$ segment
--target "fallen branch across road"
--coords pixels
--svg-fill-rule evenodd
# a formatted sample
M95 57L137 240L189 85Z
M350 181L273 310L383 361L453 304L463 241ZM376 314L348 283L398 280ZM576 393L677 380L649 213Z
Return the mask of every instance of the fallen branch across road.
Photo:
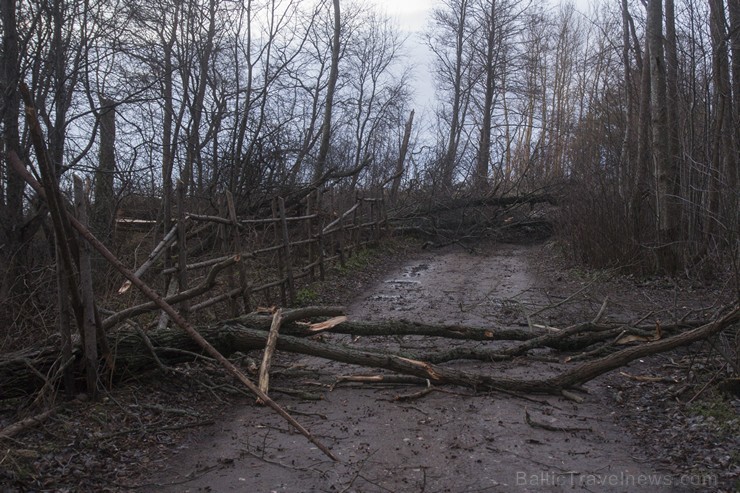
M343 311L338 307L316 307L283 311L281 333L274 346L279 351L308 355L364 367L387 370L424 379L435 385L450 384L481 390L499 390L509 392L559 394L578 387L603 374L623 366L636 359L653 355L708 338L740 322L740 308L736 306L725 308L723 316L697 327L680 331L675 327L676 334L656 341L654 336L632 340L625 349L613 349L613 333L627 333L627 327L594 326L591 322L573 326L561 331L536 331L517 345L507 344L507 348L462 346L443 350L435 349L424 352L394 351L379 348L318 341L308 337L316 335L309 323L300 322L300 317L335 317ZM116 348L115 375L121 378L169 365L192 360L200 354L207 355L202 346L183 331L167 329L147 332L148 344L134 331L120 333L108 342ZM602 345L616 351L603 357L586 361L577 366L569 365L560 374L545 378L526 379L492 376L489 368L484 371L460 370L437 364L454 359L474 359L491 364L514 357L525 358L528 350L547 347L559 355L558 347L583 346L585 340L591 345ZM344 322L326 329L322 333L342 333L356 336L413 335L420 338L447 337L494 344L505 337L518 342L527 331L417 324L409 322L388 321L384 322ZM265 349L273 318L272 314L254 313L243 317L198 328L198 333L222 356ZM56 360L56 353L48 349L0 363L0 395L14 395L31 392L41 381L35 376ZM645 328L631 328L633 332L651 333ZM35 373L28 370L29 364L38 369Z

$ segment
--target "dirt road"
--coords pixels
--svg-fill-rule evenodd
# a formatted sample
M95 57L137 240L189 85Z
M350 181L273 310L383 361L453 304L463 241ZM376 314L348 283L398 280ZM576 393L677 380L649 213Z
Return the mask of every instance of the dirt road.
M338 375L367 373L367 369L306 357L288 358L294 374L302 369L302 377L275 377L272 385L302 389L323 395L323 400L313 401L277 394L277 400L338 455L340 462L331 462L270 410L247 404L187 444L170 463L166 463L147 491L352 492L454 492L466 491L519 492L591 491L596 492L662 492L703 491L679 484L698 478L672 475L653 467L651 457L645 457L636 442L616 424L610 406L610 390L602 379L588 384L589 395L583 404L548 396L514 397L496 393L475 393L468 389L444 388L413 400L396 400L397 396L421 391L421 387L344 384L328 389ZM362 319L402 318L437 323L518 325L526 322L526 315L551 300L532 260L543 251L542 247L494 245L471 252L458 247L421 255L378 283L349 307L349 316ZM410 337L392 339L352 338L330 334L331 339L363 347L416 348L449 347L450 341L433 341ZM475 367L499 375L543 375L555 370L550 364L524 362L500 363L454 363L457 368ZM534 423L542 423L569 431L549 431L527 423L526 412Z

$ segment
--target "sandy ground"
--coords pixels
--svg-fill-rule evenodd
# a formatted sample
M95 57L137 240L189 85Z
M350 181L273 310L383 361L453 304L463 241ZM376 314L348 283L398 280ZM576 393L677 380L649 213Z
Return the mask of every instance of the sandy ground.
M396 400L397 396L419 392L422 387L342 384L329 388L339 375L368 374L369 369L300 356L286 356L281 364L304 372L298 377L274 377L273 385L321 393L323 400L305 400L276 393L276 398L341 459L333 463L271 411L248 403L223 417L217 424L191 437L141 491L162 492L210 491L289 492L434 492L486 491L495 492L643 492L710 491L711 487L692 489L679 483L699 480L662 471L654 457L647 457L636 441L616 422L608 379L598 379L587 384L586 402L579 404L561 398L542 396L523 398L496 393L476 393L468 389L447 387L413 400ZM545 251L541 246L489 245L472 252L456 246L418 256L376 284L349 307L349 316L370 321L390 318L473 325L526 326L526 315L553 301L553 282L542 278L537 257ZM449 347L453 342L412 337L375 339L329 335L330 340L368 347L431 349ZM455 368L473 368L499 375L538 377L557 370L555 365L522 360L504 364L454 363ZM533 421L571 430L549 431L526 424L525 409Z

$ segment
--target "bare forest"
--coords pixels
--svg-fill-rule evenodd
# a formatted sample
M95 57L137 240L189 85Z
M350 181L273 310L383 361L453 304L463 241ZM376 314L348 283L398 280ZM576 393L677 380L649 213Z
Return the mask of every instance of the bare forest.
M291 413L290 405L312 399L301 392L320 380L331 393L339 382L368 387L383 382L424 390L399 397L423 408L433 390L452 402L468 391L524 402L528 433L578 433L581 428L543 425L529 415L533 407L575 402L597 416L612 405L596 389L615 389L613 372L645 357L658 358L645 374L681 360L681 391L650 389L665 406L693 406L706 401L725 410L719 449L739 446L740 426L740 0L596 0L589 6L543 0L437 0L421 32L408 32L378 4L357 0L0 0L0 491L148 491L179 483L144 465L129 480L121 476L133 462L134 439L157 429L178 433L216 423L234 400L248 397L250 420L262 413L305 436L289 453L348 464L340 455L353 430L339 438L306 417L335 412ZM308 477L314 465L293 466L287 491L468 491L432 466L422 466L423 478L379 475L393 466L370 467L371 450L355 469L333 465L337 483ZM709 491L740 489L740 459L736 449L693 469L719 475ZM83 420L101 405L128 425L135 415L137 435ZM192 396L200 416L222 415L214 420L183 421L194 413L171 395ZM309 384L287 374L318 359L330 362L313 370ZM419 77L431 77L435 93L419 108ZM372 291L371 286L388 275L400 292ZM647 381L636 378L615 397L619 403ZM272 468L266 443L250 457ZM498 292L505 280L521 279L520 291ZM497 293L496 312L478 312ZM491 292L482 279L495 262ZM254 478L254 492L277 488ZM670 456L675 469L693 459ZM154 408L169 420L147 421ZM459 265L460 271L443 270L442 260ZM416 312L412 300L432 302ZM456 271L469 275L454 288ZM571 469L602 467L585 461ZM507 492L519 473L511 469ZM422 44L429 60L417 57Z

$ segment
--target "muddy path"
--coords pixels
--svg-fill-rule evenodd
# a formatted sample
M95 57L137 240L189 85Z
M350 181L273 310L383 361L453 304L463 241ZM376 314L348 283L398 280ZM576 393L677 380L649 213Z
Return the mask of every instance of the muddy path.
M367 374L368 369L301 356L282 356L283 375L274 375L273 385L321 394L322 400L306 400L276 393L277 400L338 455L340 462L331 462L270 410L246 403L203 432L193 436L141 491L171 492L196 491L303 492L457 492L461 491L524 492L590 491L613 492L648 490L652 492L696 491L680 484L688 479L663 471L645 456L638 443L616 423L610 387L603 378L589 383L586 402L579 404L560 398L543 396L522 398L495 393L476 393L464 388L443 388L416 399L397 400L398 396L419 392L422 387L340 384L330 388L338 375ZM542 246L491 245L472 252L459 247L424 253L389 274L349 306L349 316L361 319L405 318L433 323L459 323L471 325L526 326L527 316L552 301L552 279L544 279L536 266L544 250ZM412 337L375 339L328 335L335 340L366 347L429 349L448 346L452 343ZM489 364L486 372L516 376L538 376L556 371L554 365L527 361ZM527 412L533 421L569 430L549 431L527 423ZM486 367L478 363L454 363L457 368Z

